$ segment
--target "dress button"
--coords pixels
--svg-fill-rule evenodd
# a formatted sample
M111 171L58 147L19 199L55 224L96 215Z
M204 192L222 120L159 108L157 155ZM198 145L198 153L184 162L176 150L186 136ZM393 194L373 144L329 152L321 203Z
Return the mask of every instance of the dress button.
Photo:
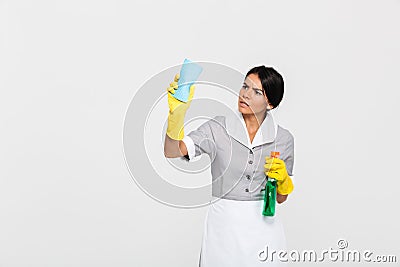
M249 160L248 163L251 164L254 162L251 160Z
M246 175L247 180L250 180L250 175Z
M249 189L247 188L246 187L245 192L249 192Z

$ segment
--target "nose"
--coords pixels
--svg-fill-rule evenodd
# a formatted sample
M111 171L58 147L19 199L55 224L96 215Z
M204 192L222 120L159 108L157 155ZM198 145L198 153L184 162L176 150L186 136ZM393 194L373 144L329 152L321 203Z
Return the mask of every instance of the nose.
M242 96L243 98L250 99L250 95L249 90L245 91L244 91Z
M248 92L244 92L242 96L243 100L247 101L248 100L250 99L249 93Z
M243 101L248 102L249 98L248 96L244 95L239 95L239 101Z

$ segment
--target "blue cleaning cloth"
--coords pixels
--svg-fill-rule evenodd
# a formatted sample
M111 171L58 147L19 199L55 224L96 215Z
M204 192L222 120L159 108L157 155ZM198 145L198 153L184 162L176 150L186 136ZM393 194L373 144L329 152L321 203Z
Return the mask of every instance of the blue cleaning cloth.
M178 87L173 95L175 98L181 101L186 102L188 101L188 99L190 91L190 86L197 80L203 69L200 65L193 62L187 59L185 59L180 71L180 77L178 81Z

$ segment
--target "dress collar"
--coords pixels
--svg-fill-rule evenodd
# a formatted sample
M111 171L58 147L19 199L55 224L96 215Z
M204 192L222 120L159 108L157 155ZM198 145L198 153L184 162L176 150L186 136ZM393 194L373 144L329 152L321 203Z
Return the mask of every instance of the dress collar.
M250 139L242 113L235 109L235 112L229 114L226 118L226 128L228 135L235 139L250 149L263 144L272 142L275 140L277 131L277 125L275 121L271 112L269 111L257 131L252 143L251 144Z

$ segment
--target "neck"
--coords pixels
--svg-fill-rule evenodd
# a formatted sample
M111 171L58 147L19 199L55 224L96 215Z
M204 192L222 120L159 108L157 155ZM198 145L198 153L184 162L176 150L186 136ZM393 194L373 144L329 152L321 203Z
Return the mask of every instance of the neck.
M253 114L242 114L243 117L246 124L247 129L250 131L257 131L261 124L265 118L267 114L267 112L263 113Z

